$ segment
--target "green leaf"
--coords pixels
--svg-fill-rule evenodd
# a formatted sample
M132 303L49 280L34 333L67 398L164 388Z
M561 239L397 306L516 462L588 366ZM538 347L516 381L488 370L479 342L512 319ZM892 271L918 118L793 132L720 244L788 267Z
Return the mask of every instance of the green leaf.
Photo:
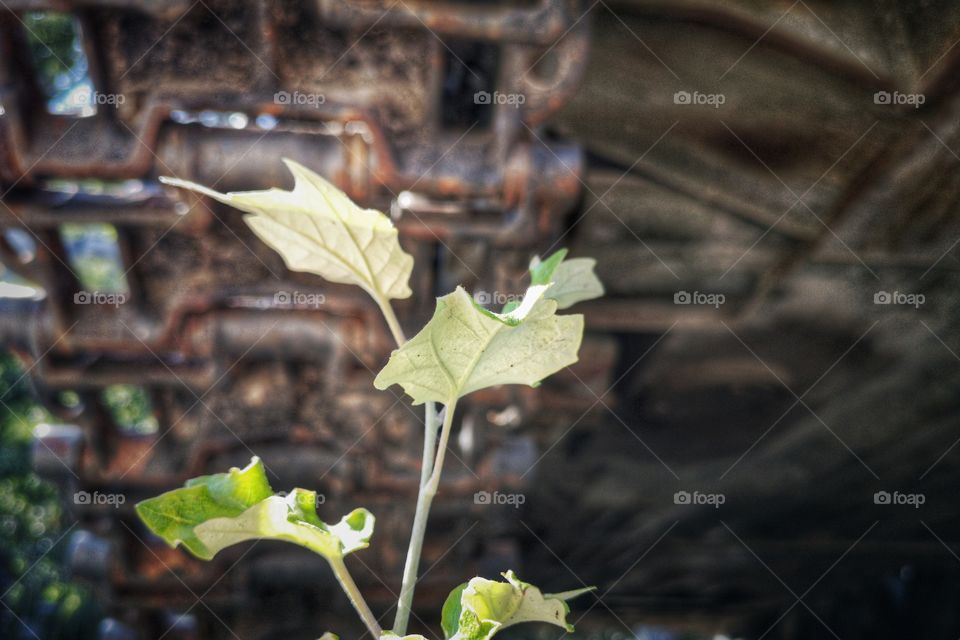
M188 481L185 487L171 491L138 504L136 510L148 527L172 546L181 544L201 559L209 559L228 546L252 539L276 539L295 543L310 549L331 560L368 546L375 522L374 516L364 509L356 509L332 526L325 523L316 514L316 492L296 488L289 496L273 495L260 460L255 457L244 470L232 469L227 473L201 477Z
M320 176L292 160L283 159L295 179L293 191L274 189L259 191L221 193L198 184L178 179L161 177L163 183L195 191L246 212L245 221L258 237L280 254L289 269L317 274L332 282L359 285L378 301L410 297L409 279L414 259L400 247L397 231L387 216L376 210L360 208L345 194Z
M392 631L385 631L380 635L380 640L427 640L424 636L417 634L412 634L406 635L401 637Z
M462 611L461 602L461 597L463 592L467 587L469 583L463 583L450 592L442 608L441 625L444 632L445 638L450 638L455 634L459 626L459 619Z
M554 595L542 594L538 588L519 580L511 570L503 574L508 582L499 582L477 577L456 588L448 597L443 609L443 630L447 640L487 640L504 628L524 622L545 622L559 626L572 633L574 627L565 619L570 610L565 601L591 591L593 587L566 592ZM457 605L452 604L452 600L458 601ZM454 620L454 613L458 614Z
M557 268L564 260L569 250L564 248L555 252L545 260L541 261L538 256L534 256L531 260L529 267L529 271L531 280L531 284L547 284L552 282L552 277Z
M196 535L194 529L198 525L212 518L221 517L234 517L273 494L261 462L257 457L244 469L231 468L227 473L198 477L187 482L184 488L174 490L136 504L136 512L150 529L173 546L181 544L198 557L208 559L213 555Z
M599 297L604 294L603 285L593 271L596 261L590 258L581 258L565 261L568 249L561 249L542 261L536 256L530 261L529 270L531 285L552 285L543 296L558 302L558 309L565 309L579 302ZM512 312L519 304L515 302L511 302L504 306L502 313Z
M538 257L533 257L529 268L532 285L554 283L544 296L556 301L559 309L565 309L579 302L599 297L604 294L604 287L594 272L596 261L591 258L580 258L565 260L567 249L560 249L542 262Z
M531 286L521 304L508 314L498 314L480 307L466 291L459 287L452 293L438 299L434 315L419 333L392 354L388 362L375 379L375 386L382 390L399 383L416 404L431 401L449 403L473 391L500 384L524 384L535 386L545 377L577 361L577 353L582 339L583 319L582 315L556 316L557 302L543 298L548 286Z
M374 524L374 517L365 509L356 509L333 525L328 525L319 520L312 506L309 514L302 511L302 496L298 496L299 492L314 494L298 488L288 498L272 496L251 507L238 516L211 519L195 527L195 534L213 554L233 544L254 539L271 539L288 541L308 548L328 559L341 558L350 552L367 547Z

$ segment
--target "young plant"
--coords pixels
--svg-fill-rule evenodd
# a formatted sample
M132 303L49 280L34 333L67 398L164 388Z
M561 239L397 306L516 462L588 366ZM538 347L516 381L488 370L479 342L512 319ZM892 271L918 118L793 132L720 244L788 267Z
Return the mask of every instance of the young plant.
M458 399L474 391L501 384L538 385L542 379L576 362L584 326L582 315L557 315L558 311L603 294L603 287L593 272L594 260L583 258L568 260L563 249L542 261L535 257L530 265L531 284L521 300L495 312L482 307L461 287L437 300L434 315L418 334L407 342L390 301L409 297L413 258L400 247L397 230L382 212L360 208L329 182L294 161L284 160L296 180L292 191L274 189L223 194L190 182L162 177L164 183L194 191L246 212L245 222L260 239L279 253L289 269L316 274L330 281L361 286L377 303L398 346L373 383L380 390L399 384L416 405L425 405L424 449L419 492L393 629L383 631L347 570L343 557L368 546L376 519L367 509L358 508L331 525L319 518L315 492L298 488L287 494L276 494L269 484L262 463L255 457L246 468L192 479L184 487L138 503L136 510L149 529L173 546L181 545L200 559L209 559L227 546L253 539L278 539L301 545L324 557L368 630L377 639L407 640L423 637L406 634L431 504L438 490ZM507 571L502 582L475 577L452 591L442 609L442 626L446 640L487 640L503 628L523 622L547 622L571 631L566 601L591 589L546 594Z

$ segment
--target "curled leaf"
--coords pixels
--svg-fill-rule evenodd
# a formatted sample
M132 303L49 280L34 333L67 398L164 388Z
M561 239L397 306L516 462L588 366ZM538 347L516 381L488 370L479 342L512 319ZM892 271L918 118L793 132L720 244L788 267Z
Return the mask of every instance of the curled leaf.
M184 487L141 502L136 505L138 515L152 531L173 546L181 544L196 556L209 560L213 555L196 534L194 530L196 526L212 518L238 516L248 508L273 495L262 464L258 458L253 458L249 465L243 469L233 468L225 473L203 476L189 480Z
M373 515L365 509L356 509L332 526L323 522L316 513L316 492L297 488L287 496L274 495L266 477L262 462L255 457L248 466L242 470L234 468L226 473L205 476L188 481L186 486L136 504L137 513L149 528L173 547L181 544L197 557L209 559L228 546L252 539L276 539L295 543L310 549L330 560L342 558L346 554L368 546L375 522Z
M375 379L374 385L381 390L399 383L416 404L431 401L449 403L473 391L500 384L524 384L535 386L545 377L577 361L577 353L582 339L583 319L582 315L556 316L557 303L544 297L548 286L538 285L529 288L521 304L509 313L498 314L480 307L465 290L459 287L452 293L438 299L434 315L419 333L392 354L388 362Z
M499 582L477 577L453 590L443 606L442 625L447 640L487 640L504 628L524 622L545 622L559 626L571 633L574 629L566 620L569 609L565 601L591 591L593 587L566 592L554 595L544 594L531 584L520 581L511 570L503 574L507 581Z
M386 215L378 211L359 207L345 194L316 173L289 159L283 160L295 178L294 189L289 191L274 188L260 191L221 193L195 183L174 178L160 177L163 183L197 192L246 212L245 221L258 237L280 254L289 269L317 274L332 282L359 285L378 301L409 297L412 293L408 283L414 259L400 247L397 230Z
M545 296L556 301L559 309L565 309L579 302L599 297L604 294L604 287L594 272L596 261L591 258L577 258L566 261L567 249L561 249L542 261L537 257L532 258L529 269L532 285L554 283Z

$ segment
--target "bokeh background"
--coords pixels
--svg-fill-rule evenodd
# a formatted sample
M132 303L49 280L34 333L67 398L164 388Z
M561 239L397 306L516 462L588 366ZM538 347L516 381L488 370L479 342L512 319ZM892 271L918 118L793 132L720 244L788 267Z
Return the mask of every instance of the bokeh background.
M396 307L409 336L430 317L434 298L462 284L491 306L523 289L528 260L561 247L594 259L608 295L577 307L588 323L580 362L534 389L504 388L473 395L462 409L425 551L413 630L438 638L438 609L449 590L471 575L493 576L509 568L548 591L599 586L572 606L577 637L620 639L954 639L960 636L960 521L957 510L960 377L957 283L960 236L960 6L950 1L555 0L489 1L342 0L231 2L224 0L0 1L0 341L0 638L101 640L315 638L328 628L349 639L364 634L323 563L302 550L268 542L241 545L204 564L152 537L131 511L135 501L260 455L277 490L303 485L321 492L330 519L363 504L379 518L373 546L348 561L376 613L392 618L416 491L422 424L398 392L374 392L371 382L393 346L375 307L361 292L288 271L227 206L160 186L158 176L173 175L227 191L292 186L280 159L288 156L324 175L361 203L390 213L416 262L412 297ZM511 629L515 637L559 638L559 628Z

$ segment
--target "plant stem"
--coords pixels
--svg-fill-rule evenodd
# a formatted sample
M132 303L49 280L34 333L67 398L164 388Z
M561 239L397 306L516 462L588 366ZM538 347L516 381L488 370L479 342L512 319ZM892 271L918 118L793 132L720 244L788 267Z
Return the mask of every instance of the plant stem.
M429 479L433 469L433 465L436 454L437 434L437 417L436 404L428 401L425 405L425 418L424 451L422 461L420 484L421 489L425 486Z
M452 426L452 421L456 406L457 401L455 399L445 404L445 413L440 436L439 444L431 475L425 488L428 493L431 497L437 492L441 475L446 451Z
M377 620L369 608L348 570L342 558L332 558L329 562L341 586L347 595L350 601L360 616L367 628L373 636L374 640L378 640L382 634L382 630Z
M379 307L388 325L390 331L398 347L402 346L407 341L389 300L382 300L376 297L375 300Z
M435 412L428 409L427 432L425 436L425 448L424 463L412 532L406 559L400 596L393 631L399 635L405 635L411 611L417 576L430 508L438 487L456 404L456 399L445 404L445 414L440 436L440 442L434 459L432 445L436 438ZM433 420L429 417L433 413Z
M421 487L426 483L432 470L435 454L437 425L436 421L437 417L436 406L435 402L426 402L425 407L425 427L424 450L420 483ZM383 303L377 301L398 347L402 347L406 340L389 300Z
M421 474L415 516L406 558L402 584L393 631L401 636L405 635L411 611L413 598L417 580L417 575L429 513L438 485L456 401L447 403L442 431L440 448L437 452L437 411L435 402L425 402L424 439L424 448L421 469ZM377 303L399 348L407 341L389 300L378 300Z

